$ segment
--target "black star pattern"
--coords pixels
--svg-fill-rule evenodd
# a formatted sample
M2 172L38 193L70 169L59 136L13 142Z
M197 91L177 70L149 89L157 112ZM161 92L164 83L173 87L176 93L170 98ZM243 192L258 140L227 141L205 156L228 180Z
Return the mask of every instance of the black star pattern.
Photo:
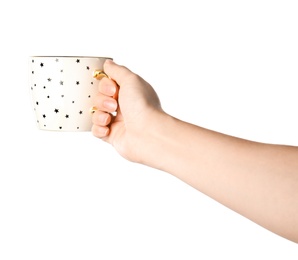
M34 109L39 116L39 120L37 120L40 127L46 129L66 130L71 129L79 131L86 129L85 124L83 127L79 126L81 119L77 122L77 115L85 120L85 117L90 117L89 108L85 105L92 99L96 92L93 87L96 83L91 74L89 80L83 75L85 70L85 75L88 75L88 71L97 66L96 63L89 63L85 62L85 59L79 57L72 60L72 64L81 71L79 74L69 75L62 62L64 58L45 59L41 58L31 59L31 66L32 80L30 88L31 88L34 98ZM75 87L76 91L81 91L89 81L89 91L83 89L82 95L73 95L72 91L67 88ZM48 120L51 120L51 114L61 121L56 127L54 122L49 123ZM35 91L42 91L41 97L37 99ZM55 105L58 96L58 102L66 103L60 107L59 103ZM47 75L40 77L42 71L48 73ZM72 111L68 111L68 106L72 106ZM80 73L84 78L77 77ZM57 68L54 71L52 66ZM50 112L47 111L49 107ZM51 66L50 70L47 69Z

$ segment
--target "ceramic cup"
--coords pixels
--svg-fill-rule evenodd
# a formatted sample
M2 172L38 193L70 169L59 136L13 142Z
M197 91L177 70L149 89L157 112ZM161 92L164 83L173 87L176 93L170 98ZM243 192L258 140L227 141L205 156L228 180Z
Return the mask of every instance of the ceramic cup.
M62 131L90 131L92 126L92 109L94 102L94 98L98 92L98 88L97 79L100 79L102 75L106 76L103 71L103 65L106 59L111 59L104 57L58 56L31 56L29 60L30 74L30 85L33 103L33 107L35 112L38 127L43 130Z

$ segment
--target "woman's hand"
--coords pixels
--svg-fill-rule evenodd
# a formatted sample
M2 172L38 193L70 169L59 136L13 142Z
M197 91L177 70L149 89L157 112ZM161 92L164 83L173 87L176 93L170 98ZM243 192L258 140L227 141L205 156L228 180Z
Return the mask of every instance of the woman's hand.
M157 122L160 115L163 114L158 96L152 87L144 80L139 76L132 72L124 66L119 66L111 60L107 60L104 65L104 71L111 78L103 78L99 83L99 91L94 104L97 109L93 115L93 125L92 129L93 135L113 145L118 152L126 159L137 162L140 160L140 150L147 132L151 126L154 127L153 122Z

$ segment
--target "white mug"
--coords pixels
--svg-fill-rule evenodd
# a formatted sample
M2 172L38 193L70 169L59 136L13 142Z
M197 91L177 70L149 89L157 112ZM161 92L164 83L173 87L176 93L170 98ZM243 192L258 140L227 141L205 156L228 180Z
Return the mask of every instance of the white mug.
M38 127L43 130L62 131L90 131L92 126L92 108L94 103L94 99L98 91L97 80L101 78L101 75L106 76L103 71L103 65L106 59L112 58L100 57L64 56L31 56L29 60L30 74L29 78L34 110L36 117Z

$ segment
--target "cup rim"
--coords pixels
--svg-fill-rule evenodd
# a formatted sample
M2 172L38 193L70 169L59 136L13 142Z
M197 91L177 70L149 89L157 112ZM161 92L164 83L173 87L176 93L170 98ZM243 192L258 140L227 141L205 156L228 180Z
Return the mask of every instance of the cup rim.
M64 56L56 55L58 56L52 55L33 55L29 57L32 58L90 58L105 59L109 59L113 60L114 59L110 57L96 56Z

